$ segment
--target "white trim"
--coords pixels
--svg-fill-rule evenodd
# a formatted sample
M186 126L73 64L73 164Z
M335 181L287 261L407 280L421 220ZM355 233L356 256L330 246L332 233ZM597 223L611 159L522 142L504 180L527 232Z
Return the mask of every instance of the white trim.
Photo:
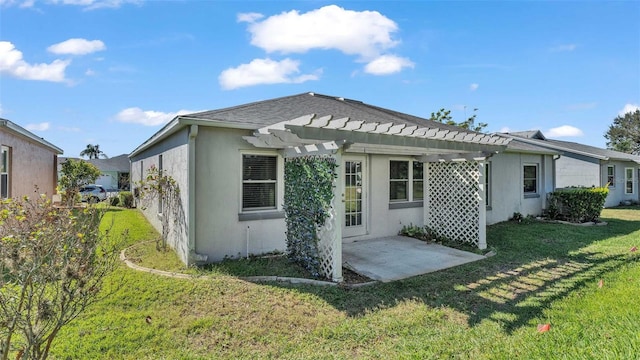
M611 165L607 165L605 177L605 178L606 183L602 185L606 185L608 182L609 184L609 188L615 188L616 186L616 166L613 164L609 164ZM613 181L609 181L609 168L612 168L613 170L613 174L611 175L613 179Z
M423 193L423 198L419 199L414 198L414 181L423 181L423 188L424 186L424 163L416 159L406 158L393 157L389 158L388 165L389 172L388 173L389 194L388 199L390 204L421 202L424 200L424 190ZM399 182L403 179L391 179L391 161L400 162L407 162L408 170L406 182L407 182L406 193L406 199L391 199L391 191L390 187L392 180L396 180L394 181ZM422 163L423 167L423 179L414 179L414 163Z
M0 193L0 198L6 198L11 197L11 180L10 176L11 170L11 152L10 147L2 145L0 148L0 161L4 161L6 153L6 164L0 164L5 166L5 171L0 171L0 182L2 177L2 176L6 176L6 196L2 196Z
M485 186L484 191L485 202L484 202L487 209L492 209L492 197L493 193L492 189L493 175L492 176L493 168L492 170L493 165L491 161L484 161L484 172L481 174L484 180L481 184Z
M240 150L240 156L238 178L240 183L238 195L239 213L241 214L261 212L268 212L281 211L283 208L284 180L284 158L276 151L244 150ZM246 155L276 157L276 181L271 180L276 184L275 189L276 189L275 198L275 207L252 208L248 209L243 208L244 185L243 174L244 165L243 158Z
M635 168L629 167L625 167L625 172L624 176L625 180L625 187L624 185L625 190L625 194L634 194L635 192L636 187L635 180L636 175L635 174ZM627 186L630 180L631 182L631 192L628 191ZM628 177L628 173L629 169L631 172L631 178Z
M342 192L342 201L340 206L342 206L342 215L340 218L343 237L352 237L366 235L369 229L369 221L370 211L368 197L369 186L368 179L369 181L368 157L365 155L343 155L341 161L340 166L342 167L341 176L342 178L340 179ZM348 161L357 161L361 162L361 192L361 225L346 227L346 217L345 200L346 186L345 181L346 169L344 165Z
M522 166L522 175L523 195L526 197L539 195L540 191L540 167L538 163L523 163ZM524 172L525 167L529 167L527 166L531 166L535 167L536 171L536 179L535 177L536 184L536 188L534 192L528 192L524 191L525 171Z
M0 119L0 127L4 127L37 143L48 148L59 155L63 154L63 150L40 137L32 133L9 120L5 119Z

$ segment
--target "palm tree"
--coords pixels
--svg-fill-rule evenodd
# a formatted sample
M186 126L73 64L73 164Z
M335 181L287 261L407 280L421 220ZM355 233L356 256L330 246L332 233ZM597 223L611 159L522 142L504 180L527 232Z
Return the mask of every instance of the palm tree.
M96 145L88 144L86 147L80 154L81 157L86 156L90 159L98 159L99 157L108 158L108 157L104 152L99 149L99 145L97 143Z

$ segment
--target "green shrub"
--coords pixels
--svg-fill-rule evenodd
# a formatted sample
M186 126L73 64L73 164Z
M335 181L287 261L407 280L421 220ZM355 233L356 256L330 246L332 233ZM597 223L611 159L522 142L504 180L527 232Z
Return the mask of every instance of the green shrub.
M128 208L132 208L133 206L133 202L134 198L132 193L128 191L124 191L119 193L119 202L121 206Z
M113 206L118 206L120 202L120 198L116 196L109 198L110 205Z
M519 212L514 212L511 218L510 219L511 221L520 222L524 219L524 216Z
M408 225L404 225L402 229L400 230L399 235L416 238L425 241L433 241L437 240L435 235L431 229L426 226L422 227L415 225L412 224Z
M578 223L591 221L596 222L599 218L609 191L608 187L599 187L597 188L574 188L560 189L549 194L549 208L554 209L553 213L555 213L557 218L563 218L569 221Z

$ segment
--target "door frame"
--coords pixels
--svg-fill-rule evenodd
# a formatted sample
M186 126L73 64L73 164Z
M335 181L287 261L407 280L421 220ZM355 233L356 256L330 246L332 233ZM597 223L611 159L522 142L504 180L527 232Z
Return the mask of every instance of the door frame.
M369 186L368 181L368 172L367 155L353 155L344 155L342 159L343 173L342 180L342 187L343 191L342 195L343 217L341 221L342 233L343 238L353 237L366 235L368 231L369 208L368 203L368 190ZM350 161L359 161L361 164L361 184L360 188L361 192L361 224L356 226L346 226L346 220L347 215L346 206L346 199L345 195L347 190L346 181L346 162Z

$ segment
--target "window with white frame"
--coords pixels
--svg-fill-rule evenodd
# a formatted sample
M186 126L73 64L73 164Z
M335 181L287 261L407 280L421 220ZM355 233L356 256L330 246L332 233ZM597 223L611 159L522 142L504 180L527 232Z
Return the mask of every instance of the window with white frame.
M525 164L523 167L523 191L525 195L532 195L538 193L538 168L537 164Z
M394 202L401 201L417 201L423 199L423 184L424 180L423 165L421 162L413 161L401 161L393 160L390 161L389 196L390 201Z
M635 173L634 168L625 168L625 194L632 194L634 193Z
M242 210L257 210L276 209L277 172L277 156L255 155L243 154L242 183Z
M7 198L11 195L9 190L10 182L9 175L10 171L9 169L10 163L10 153L9 148L5 146L1 146L0 151L0 198Z
M607 168L607 182L609 187L615 187L615 165L608 165Z
M424 182L423 163L418 161L413 161L412 172L411 176L412 178L412 187L413 185L412 192L413 196L412 200L423 200L424 196L424 188L423 184Z

